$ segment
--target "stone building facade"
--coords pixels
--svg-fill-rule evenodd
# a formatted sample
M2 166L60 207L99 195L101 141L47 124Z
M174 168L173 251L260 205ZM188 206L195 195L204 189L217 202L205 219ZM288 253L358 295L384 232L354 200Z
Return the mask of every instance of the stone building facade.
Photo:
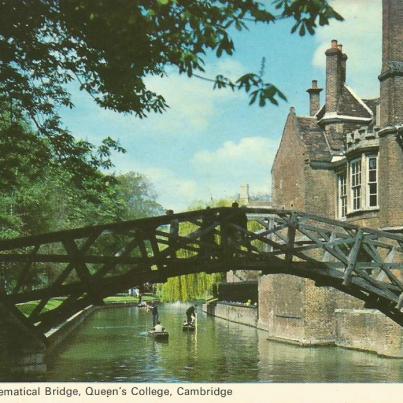
M362 99L346 84L348 57L341 45L334 39L325 53L326 61L326 79L324 103L320 105L320 94L322 90L315 79L308 90L310 106L310 116L299 116L292 107L285 124L280 144L272 168L272 184L273 207L298 210L369 227L403 233L403 0L383 0L383 60L380 76L380 97L375 99ZM290 339L303 344L332 343L337 337L334 323L328 323L336 320L335 310L343 308L362 308L361 302L330 288L315 288L312 281L281 275L262 276L259 281L259 326L269 331L271 337Z

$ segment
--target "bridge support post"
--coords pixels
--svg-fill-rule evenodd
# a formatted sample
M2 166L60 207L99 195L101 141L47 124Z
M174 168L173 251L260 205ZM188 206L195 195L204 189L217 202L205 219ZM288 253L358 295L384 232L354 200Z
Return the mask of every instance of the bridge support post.
M45 360L46 346L45 341L36 335L35 329L30 328L21 317L19 312L13 312L5 303L0 302L0 348L1 352L0 357L0 374L6 378L12 376L13 381L17 378L31 380L46 372L46 365Z

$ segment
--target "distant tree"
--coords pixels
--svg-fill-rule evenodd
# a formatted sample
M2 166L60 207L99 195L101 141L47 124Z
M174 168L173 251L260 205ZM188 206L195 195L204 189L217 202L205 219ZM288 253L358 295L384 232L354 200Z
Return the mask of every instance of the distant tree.
M159 215L164 214L164 210L162 207L157 201L157 196L151 184L145 176L139 173L133 172L129 172L127 173L116 177L117 184L114 188L116 195L114 199L115 203L119 203L120 207L120 219L126 220Z

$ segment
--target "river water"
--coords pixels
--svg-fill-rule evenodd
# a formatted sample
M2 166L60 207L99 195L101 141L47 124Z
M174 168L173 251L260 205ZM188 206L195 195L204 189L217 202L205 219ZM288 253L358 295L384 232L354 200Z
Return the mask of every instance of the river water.
M150 328L152 323L151 313L135 307L129 307L99 310L86 320L82 326L52 357L48 365L47 381L175 382L403 382L403 360L382 358L373 354L332 347L319 347L309 348L268 341L266 332L207 316L199 311L197 332L191 333L182 330L181 325L185 316L186 305L174 304L160 305L159 312L161 321L170 333L168 342L159 342L148 336L146 330Z

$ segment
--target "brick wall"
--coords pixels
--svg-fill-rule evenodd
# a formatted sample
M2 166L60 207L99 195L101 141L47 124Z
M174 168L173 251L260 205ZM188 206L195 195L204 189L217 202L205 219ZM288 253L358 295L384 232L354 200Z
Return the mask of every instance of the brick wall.
M305 206L304 198L305 184L304 173L305 147L298 135L296 124L296 118L295 113L291 111L288 116L283 135L272 169L273 187L272 191L274 207L290 209L304 210Z
M403 2L399 0L383 0L383 60L382 73L380 77L381 83L381 127L403 124L403 38ZM379 166L380 186L380 212L381 226L403 226L403 151L396 138L396 132L380 134Z
M304 171L306 180L305 195L305 212L331 218L335 218L336 200L336 175L334 171L321 169L314 169L307 164Z
M391 62L400 62L400 69L398 65L393 66L398 69L402 74L403 52L402 44L403 40L403 2L400 0L383 0L383 61L381 80L381 126L384 127L403 123L403 77L393 73L387 76L382 76L384 74L391 70Z
M403 151L402 146L398 144L396 137L393 133L380 137L379 164L379 193L380 215L380 227L399 226L403 226Z

